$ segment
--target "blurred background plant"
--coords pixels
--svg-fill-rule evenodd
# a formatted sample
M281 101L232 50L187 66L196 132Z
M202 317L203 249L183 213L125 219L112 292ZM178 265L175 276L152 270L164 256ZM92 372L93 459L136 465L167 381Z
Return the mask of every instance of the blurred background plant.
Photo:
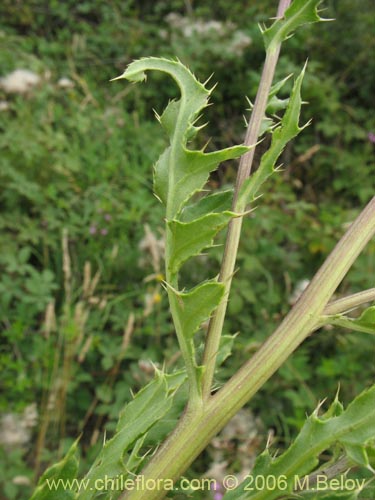
M82 453L88 464L104 431L111 432L124 403L153 376L154 366L179 367L179 356L162 286L162 210L152 195L152 165L165 143L151 109L161 110L176 93L172 83L158 75L150 75L155 84L142 87L109 82L134 58L151 55L178 57L203 81L211 76L219 84L213 95L213 106L207 109L206 139L216 148L243 142L243 112L255 94L264 53L256 22L266 22L277 6L274 1L150 1L17 1L3 0L1 8L0 43L0 240L1 415L0 499L22 499L41 471L65 451L80 432ZM226 361L217 384L229 376L272 330L360 208L375 192L373 95L375 10L372 0L327 0L325 16L337 20L302 30L285 45L276 78L298 71L308 56L309 64L303 89L305 122L313 116L313 124L283 154L284 171L268 182L267 191L245 225L226 333L238 332L233 355ZM270 430L283 448L318 402L341 386L341 398L345 403L374 379L374 342L367 335L336 330L318 332L307 341L252 402L252 412L263 421L254 447L262 446ZM191 474L204 474L224 462L227 470L242 471L241 452L233 453L233 439L221 439L202 455ZM375 266L374 241L360 258L338 292L347 293L374 286ZM219 248L185 273L193 278L218 267ZM213 187L224 187L234 182L236 163L227 163L210 181ZM24 437L9 449L8 439L16 428ZM24 423L29 408L34 408L34 420Z

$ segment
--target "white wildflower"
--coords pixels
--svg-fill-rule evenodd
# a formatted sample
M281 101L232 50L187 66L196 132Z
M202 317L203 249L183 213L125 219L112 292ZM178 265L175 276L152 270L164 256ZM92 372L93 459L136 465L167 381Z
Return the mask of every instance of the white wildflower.
M184 18L180 15L176 13L170 12L165 18L166 22L172 27L176 28L180 28L183 23Z
M21 447L29 442L31 438L31 429L36 426L38 416L36 404L34 403L25 408L23 415L10 413L2 415L0 422L0 445L7 449L13 449L17 447Z
M226 31L229 26L230 28L230 26L219 21L211 20L212 21L205 22L201 21L197 21L196 25L196 32L204 34L210 32L220 33Z
M196 27L195 27L192 25L187 24L181 28L181 31L184 37L187 38L191 38L194 33L195 30L196 32Z
M242 31L236 29L236 25L229 21L225 22L214 20L205 21L202 19L191 19L175 13L170 13L165 19L172 30L179 33L185 38L193 38L197 40L217 42L217 44L211 48L212 52L221 55L224 53L228 56L229 55L241 56L245 48L251 44L251 38Z
M32 403L25 408L23 415L23 423L25 427L31 429L37 425L38 419L38 413L36 403Z
M0 86L5 92L10 93L14 93L23 94L28 92L34 87L40 83L40 77L35 73L29 70L23 69L18 69L0 79Z
M229 52L233 53L239 56L241 56L245 48L249 46L252 42L251 38L242 31L238 30L233 33L233 37L229 44L228 51Z
M158 33L160 38L164 40L166 40L168 38L168 34L167 30L163 29L160 29Z
M57 85L61 88L65 89L69 89L74 88L75 85L73 81L66 77L63 77L58 80Z
M8 109L9 109L9 103L6 101L0 101L0 111L4 111Z
M29 486L32 484L30 478L29 478L26 476L16 476L12 479L12 483L16 485L23 486Z

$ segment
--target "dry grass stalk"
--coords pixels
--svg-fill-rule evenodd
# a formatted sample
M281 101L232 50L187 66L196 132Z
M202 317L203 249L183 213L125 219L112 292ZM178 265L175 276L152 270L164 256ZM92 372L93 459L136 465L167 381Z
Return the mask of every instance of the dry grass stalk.
M72 295L72 283L71 262L69 252L68 232L67 228L63 228L62 240L63 262L64 286L65 293L66 299L66 303L69 304L71 303Z

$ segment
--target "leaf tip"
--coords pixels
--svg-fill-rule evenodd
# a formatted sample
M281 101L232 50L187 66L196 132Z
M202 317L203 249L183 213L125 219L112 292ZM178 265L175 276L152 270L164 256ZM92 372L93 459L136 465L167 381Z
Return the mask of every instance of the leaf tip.
M126 78L124 76L124 72L122 75L115 77L109 80L110 82Z

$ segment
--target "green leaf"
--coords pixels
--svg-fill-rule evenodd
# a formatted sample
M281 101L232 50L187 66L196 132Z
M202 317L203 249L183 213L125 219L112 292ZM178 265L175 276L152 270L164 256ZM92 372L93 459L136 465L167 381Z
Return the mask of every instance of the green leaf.
M201 127L194 126L202 109L207 106L209 96L211 91L198 81L194 76L181 62L160 58L151 57L138 60L130 64L124 74L119 77L137 82L145 79L145 72L149 70L155 70L167 73L175 80L181 90L181 98L170 102L162 115L158 119L168 135L171 144L161 156L155 166L154 173L154 185L155 193L166 206L168 220L175 219L182 207L191 197L194 193L202 189L206 182L211 171L216 169L221 162L230 159L237 158L250 149L244 146L236 146L212 153L204 153L204 151L193 151L186 149L187 142L193 138Z
M178 385L178 389L177 389L173 400L173 404L170 409L165 415L156 425L151 428L147 435L147 439L151 444L156 445L164 440L174 429L186 406L188 398L188 387L186 370L182 370L175 374L179 376Z
M208 317L221 299L224 287L216 283L209 282L187 293L178 291L178 273L183 263L191 257L199 254L204 249L213 245L213 240L217 233L236 215L228 210L223 211L223 206L227 206L228 196L209 196L185 207L193 195L202 191L211 172L216 169L221 162L236 158L249 151L249 147L241 145L218 151L206 153L204 148L200 150L191 150L186 146L202 127L197 125L201 112L207 105L212 89L208 89L196 79L192 73L180 62L161 58L146 58L131 63L121 77L135 82L145 80L147 70L154 70L166 73L175 80L180 90L181 99L170 101L163 113L158 118L169 139L169 145L159 158L154 168L154 190L157 197L166 207L166 272L172 316L194 397L198 396L203 367L197 367L193 335L202 321Z
M289 75L280 81L275 83L271 88L268 98L268 101L266 111L267 113L272 115L276 113L281 110L285 109L288 105L289 99L281 99L277 96L278 92L282 89L285 84L290 78L293 75Z
M265 477L269 476L286 479L279 486L272 484L270 488L262 488L258 490L248 491L249 478L237 488L224 496L224 500L236 500L257 499L272 500L292 493L296 486L296 476L302 483L303 477L314 471L319 463L319 456L331 447L338 445L343 448L351 461L357 465L368 467L369 462L366 448L366 444L375 438L375 385L354 399L346 410L342 411L342 407L336 398L327 412L323 416L318 416L318 409L308 418L294 442L280 457L271 457L267 449L257 460L251 475L255 478L259 476Z
M288 142L300 133L309 123L301 127L299 125L299 121L302 102L301 95L301 88L306 66L306 64L294 84L286 110L279 126L273 130L271 146L268 150L262 157L260 165L257 171L243 182L238 197L236 210L243 211L246 205L254 200L261 186L275 170L275 166L278 159Z
M324 491L317 491L310 494L303 495L303 500L354 500L358 499L359 491L329 491L328 493ZM296 500L298 497L296 495Z
M279 121L276 115L277 112L286 108L289 101L289 99L281 99L277 97L277 93L281 90L284 85L289 79L292 76L290 75L280 81L275 83L271 88L268 97L268 101L266 109L266 113L262 120L258 137L261 137L265 134L271 132L275 127L278 121ZM254 105L248 98L249 106L248 110L252 112ZM247 128L249 123L245 120ZM271 115L272 117L268 116Z
M355 463L364 467L368 467L369 463L367 453L364 447L360 445L353 443L355 444L348 443L350 442L345 442L345 448L347 455L351 461Z
M237 333L233 335L222 335L220 339L219 352L218 350L217 361L217 367L221 366L228 357L230 356L232 352L235 339L237 337Z
M333 316L329 316L323 317L323 324L329 324L357 331L371 334L375 334L375 306L371 306L364 311L359 318L352 318L341 315Z
M214 309L218 306L225 293L225 284L214 281L207 281L187 292L181 292L173 288L167 284L170 305L173 312L173 318L176 332L185 362L190 383L194 383L198 392L201 386L202 378L204 371L204 367L197 365L195 353L194 336L203 321L209 318Z
M77 452L78 440L76 440L70 448L66 455L63 459L46 470L40 478L37 486L30 500L72 500L76 498L74 491L76 491L77 484L74 484L78 470L78 464Z
M362 326L366 326L373 329L374 334L375 332L375 306L371 306L365 310L357 320L353 320L358 324L361 324Z
M322 2L322 0L294 0L290 6L286 11L284 16L273 23L268 29L262 30L262 33L266 49L267 50L280 44L286 39L291 37L296 29L305 24L324 21L318 14L318 7Z
M171 408L174 395L178 388L184 381L185 376L168 375L157 371L155 378L149 384L139 391L131 402L126 405L120 416L115 435L104 444L102 449L94 463L84 479L88 485L95 484L95 479L125 477L131 472L130 467L138 466L145 460L137 454L143 445L147 444L147 433ZM82 500L88 500L94 498L96 492L87 488L78 494L77 499Z
M197 255L204 249L212 245L213 239L218 232L222 229L235 214L231 212L224 212L220 213L211 213L200 218L186 223L173 220L167 222L167 228L172 234L170 249L169 248L170 256L167 265L172 275L176 275L183 263L192 256Z
M194 288L190 291L185 293L174 290L169 287L171 301L176 308L177 314L178 329L186 339L191 339L197 331L202 322L209 318L212 312L218 305L223 297L225 289L224 284L213 281L207 281Z
M266 112L272 115L273 115L280 111L285 109L288 105L289 99L281 99L275 96L271 98L273 99L269 99L267 106Z
M224 211L230 210L232 198L233 198L233 189L230 190L222 191L211 194L203 197L199 199L196 203L189 205L185 206L181 214L180 219L181 222L190 222L203 216L209 213L218 213Z
M291 78L292 74L288 75L288 76L272 85L268 98L268 103L270 103L274 97L276 97L279 92L284 86L287 81Z
M234 146L227 149L209 153L205 153L202 151L191 151L180 145L179 149L171 146L163 153L156 164L154 172L154 188L156 194L167 207L167 215L169 219L176 218L182 206L197 192L202 190L208 179L210 172L215 170L221 162L238 157L247 152L249 148L242 146Z

